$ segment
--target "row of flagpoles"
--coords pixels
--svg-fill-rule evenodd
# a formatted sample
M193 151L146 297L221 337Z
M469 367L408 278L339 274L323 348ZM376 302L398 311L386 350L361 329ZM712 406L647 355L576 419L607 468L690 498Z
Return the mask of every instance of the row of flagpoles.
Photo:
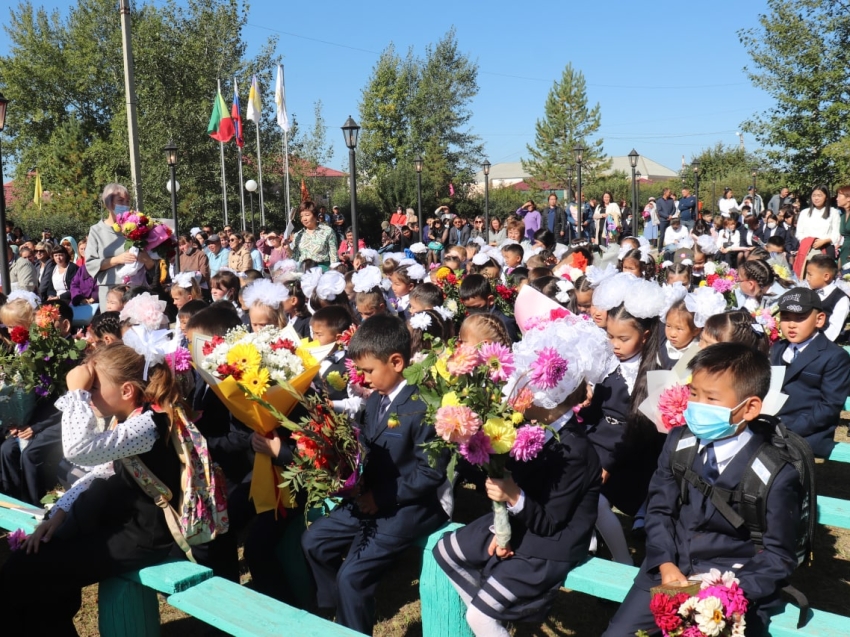
M224 223L228 225L226 182L224 152L224 144L235 138L238 153L241 206L242 230L246 229L244 190L242 170L242 149L244 145L243 129L237 82L234 77L234 94L232 106L229 112L221 93L220 79L207 132L211 138L220 142L222 193L223 201ZM287 213L287 236L292 230L292 214L289 191L288 140L290 125L286 109L283 66L278 64L275 91L276 117L278 126L282 129L282 143L285 185L285 202ZM252 79L248 100L246 119L255 123L258 167L259 202L261 225L265 225L261 150L260 145L260 125L262 105L259 85L255 74Z

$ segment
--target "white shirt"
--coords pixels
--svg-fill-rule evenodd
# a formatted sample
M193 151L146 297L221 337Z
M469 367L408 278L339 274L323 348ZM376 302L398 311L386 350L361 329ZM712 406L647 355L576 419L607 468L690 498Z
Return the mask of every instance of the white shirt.
M725 244L730 243L732 244L727 248L736 248L740 247L740 236L738 230L731 231L724 229L718 233L716 240L716 244L719 250L726 247Z
M746 427L740 434L727 438L713 442L714 449L717 462L718 474L722 474L725 469L735 457L751 439L754 434ZM698 452L701 453L707 443L700 441Z
M58 266L54 268L52 276L52 283L57 297L64 293L68 291L68 289L65 283L65 276L67 269L61 272Z
M631 358L620 363L619 368L620 372L627 383L627 388L630 396L632 394L636 381L641 361L641 354L637 354Z
M681 224L678 230L674 229L671 225L666 228L663 240L665 246L674 244L678 245L681 241L689 236L689 229Z
M850 314L850 299L846 294L842 293L831 314L826 328L823 333L829 340L834 342L845 326L848 314ZM837 289L836 283L832 282L826 287L816 291L820 298L825 299Z
M808 339L798 344L790 343L789 344L782 356L784 362L789 364L796 358L795 353L796 351L798 356L812 341L818 335L816 333Z
M733 197L731 198L721 198L718 202L718 208L721 214L725 213L729 213L733 211L739 210L739 205L736 199Z
M841 236L840 231L840 214L837 209L831 208L829 214L825 220L823 217L823 209L818 209L806 208L798 214L796 234L796 238L801 241L806 238L825 239L830 239L836 248L839 246Z

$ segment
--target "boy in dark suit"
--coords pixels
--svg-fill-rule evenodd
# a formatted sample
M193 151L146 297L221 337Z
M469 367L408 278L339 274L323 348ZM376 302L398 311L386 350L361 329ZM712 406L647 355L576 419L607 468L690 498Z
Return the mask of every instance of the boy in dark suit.
M422 445L435 437L434 427L424 423L425 405L418 397L416 387L407 384L402 373L410 361L411 336L403 321L388 315L376 315L363 323L351 339L348 353L374 390L366 403L360 438L367 452L357 496L344 501L326 517L315 521L303 535L302 546L316 583L319 608L336 608L336 622L365 634L372 634L375 617L375 592L381 576L418 537L432 533L448 520L438 495L449 490L446 474L447 456L435 467L430 466Z
M495 306L495 297L489 280L481 274L469 274L463 279L459 291L461 301L470 313L481 312L487 312L499 318L503 323L512 341L516 343L519 339L518 327L514 318L506 315Z
M850 354L830 341L821 331L827 321L821 298L815 291L805 288L793 288L780 297L779 302L781 332L785 338L775 343L771 348L770 361L774 366L785 365L786 369L782 390L789 397L777 415L789 429L803 437L811 446L816 456L828 456L834 445L834 432L839 423L841 410L850 391Z
M746 526L734 527L717 509L713 500L687 481L684 492L674 472L672 458L685 448L697 447L690 469L699 479L719 489L734 490L760 446L770 440L772 428L759 418L763 399L769 389L771 373L769 360L757 351L734 343L719 343L701 350L689 365L692 373L688 406L685 412L687 427L671 430L650 485L646 522L646 557L630 590L603 637L632 637L638 629L659 634L650 610L651 588L660 585L672 585L715 568L723 572L732 570L751 605L746 618L747 634L762 635L768 620L768 608L778 601L779 590L797 565L796 536L802 498L799 476L795 468L786 462L780 466L764 499L766 524L760 548L754 543ZM739 504L728 504L740 515Z

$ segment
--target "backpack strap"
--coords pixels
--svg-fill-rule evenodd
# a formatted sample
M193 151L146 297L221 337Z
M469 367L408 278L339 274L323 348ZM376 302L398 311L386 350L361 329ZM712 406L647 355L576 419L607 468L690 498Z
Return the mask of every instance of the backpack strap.
M686 472L690 470L695 459L698 446L698 442L694 435L685 427L681 427L676 430L671 431L668 435L673 436L679 436L676 445L670 456L670 465L672 472L678 483L680 494L679 498L680 504L687 504L689 500L687 485L684 477Z
M178 515L174 508L170 503L173 496L171 491L147 466L137 455L121 458L122 464L139 486L154 502L162 511L169 530L175 542L186 555L191 562L196 562L192 554L191 548L181 530Z
M761 444L756 452L751 458L744 472L741 480L736 490L740 492L740 505L739 510L750 533L750 537L758 550L763 549L763 539L766 526L766 501L767 495L772 486L776 476L787 461L780 449L770 442L766 442Z

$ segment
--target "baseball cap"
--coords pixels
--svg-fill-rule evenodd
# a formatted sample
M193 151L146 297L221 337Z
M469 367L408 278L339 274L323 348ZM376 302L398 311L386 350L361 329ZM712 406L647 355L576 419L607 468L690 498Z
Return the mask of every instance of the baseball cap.
M791 289L780 297L778 304L779 312L788 312L801 314L808 313L812 310L822 311L823 308L821 300L816 291L807 288L796 287Z
M217 234L213 234L208 237L208 238L206 242L208 244L216 244L220 243L221 240L219 235Z
M383 221L381 224L381 228L386 231L389 227L389 223L387 221Z

